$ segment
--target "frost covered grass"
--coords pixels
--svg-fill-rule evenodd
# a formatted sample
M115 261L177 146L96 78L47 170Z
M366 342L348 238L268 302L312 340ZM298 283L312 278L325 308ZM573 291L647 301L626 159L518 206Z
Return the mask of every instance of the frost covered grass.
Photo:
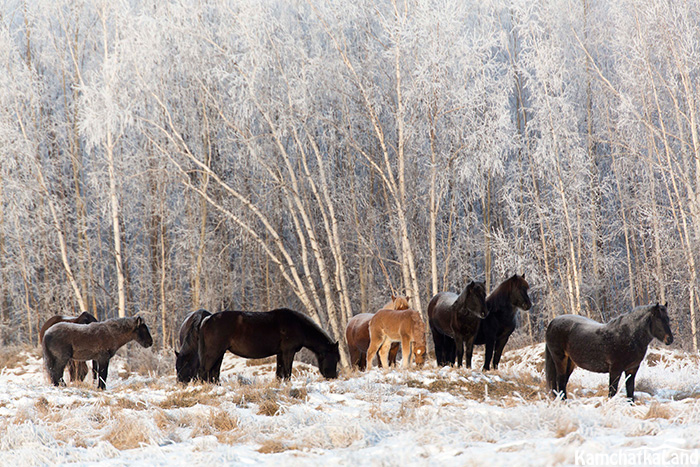
M329 463L344 465L364 464L461 465L545 465L576 464L581 456L653 448L673 449L700 453L700 382L697 356L660 348L652 348L637 378L637 403L630 405L621 394L611 400L606 397L607 375L596 375L577 369L572 376L570 401L551 401L544 393L543 344L507 351L499 371L486 373L476 370L434 367L434 362L421 370L377 369L364 373L345 369L337 380L323 380L315 367L296 362L291 382L276 381L273 361L250 362L228 354L224 360L221 385L201 384L177 385L170 357L132 351L113 359L106 391L96 391L89 382L56 388L49 385L42 371L41 356L33 350L14 354L17 361L0 370L0 452L6 465L36 465L62 463L178 465L220 463L245 463L299 465ZM478 351L473 365L480 369L482 351Z

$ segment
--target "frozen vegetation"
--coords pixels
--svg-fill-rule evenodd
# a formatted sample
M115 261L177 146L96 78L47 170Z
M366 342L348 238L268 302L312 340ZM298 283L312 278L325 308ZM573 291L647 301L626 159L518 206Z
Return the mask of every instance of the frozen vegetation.
M700 382L697 376L698 358L682 352L652 347L637 377L637 403L631 406L621 394L611 400L606 397L606 376L575 370L570 385L570 401L552 401L543 394L543 344L507 352L501 369L495 372L435 367L433 360L423 370L375 369L367 373L345 372L336 380L323 380L315 367L296 362L292 382L277 382L271 362L248 361L227 354L222 371L222 385L176 385L171 355L161 356L133 347L114 358L106 391L95 391L88 382L55 389L47 383L38 351L22 351L17 358L4 354L7 366L0 373L0 454L3 465L82 464L215 465L228 464L307 465L588 465L638 457L630 465L653 461L696 460L700 452ZM478 369L482 352L477 352L475 364Z

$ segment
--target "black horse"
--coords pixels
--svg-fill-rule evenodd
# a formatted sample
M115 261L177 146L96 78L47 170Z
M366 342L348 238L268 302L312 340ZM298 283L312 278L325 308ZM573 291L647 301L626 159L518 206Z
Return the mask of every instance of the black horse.
M486 371L490 370L491 361L493 357L493 370L497 369L504 348L510 336L516 328L516 316L517 308L527 311L532 306L528 293L529 285L523 275L519 276L516 274L500 284L486 299L486 305L488 309L488 315L480 324L478 332L474 342L475 345L485 345L484 365L482 369Z
M576 366L598 373L609 373L609 397L613 397L617 392L620 378L623 371L627 377L626 386L627 398L633 401L635 377L641 362L645 356L649 343L655 338L669 346L673 341L666 305L657 304L637 307L605 324L601 324L585 317L577 315L565 315L556 317L549 323L546 333L545 360L545 368L547 387L554 395L561 394L562 399L567 397L566 388L570 375Z
M212 315L204 319L200 327L199 352L200 369L199 373L200 379L209 382L218 382L221 364L226 350L245 358L264 358L273 355L277 355L276 377L287 379L291 378L294 355L304 346L316 355L320 372L325 378L337 378L337 365L340 358L338 342L333 342L327 333L307 316L294 310L283 308L265 312L223 311Z
M188 383L197 377L199 369L199 359L198 352L200 328L201 323L206 317L211 316L211 313L203 309L189 313L181 325L179 332L179 338L180 350L175 352L176 356L176 373L178 382Z
M450 292L440 292L433 297L428 306L428 313L429 323L435 347L436 359L439 366L453 365L456 357L458 367L461 366L466 347L466 354L465 367L471 368L474 341L481 321L487 316L488 312L485 302L485 283L471 281L460 295Z

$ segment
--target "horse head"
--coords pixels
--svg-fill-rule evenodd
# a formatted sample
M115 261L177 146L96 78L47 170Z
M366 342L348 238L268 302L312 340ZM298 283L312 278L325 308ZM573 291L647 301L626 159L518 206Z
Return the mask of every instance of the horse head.
M427 351L425 344L420 344L414 343L413 348L413 355L414 363L421 368L424 364Z
M409 309L409 307L408 300L409 302L409 297L399 296L395 296L393 295L391 296L392 300L392 308L395 310L402 310Z
M486 295L485 288L485 284L482 282L477 282L471 281L467 287L466 300L466 308L469 313L470 314L484 320L488 314L488 309L485 302Z
M529 284L525 279L524 274L520 276L515 274L510 278L511 286L511 303L515 306L525 311L529 310L533 306L528 295Z
M199 358L196 350L194 351L186 351L176 352L176 373L177 381L186 384L193 380L197 377L199 369Z
M661 305L657 303L657 304L651 307L651 311L650 330L652 335L657 339L667 345L670 345L673 341L673 335L670 326L670 319L667 313L667 303Z
M135 340L143 347L147 348L153 345L153 340L149 330L142 318L140 316L136 316L134 320L134 324L135 328L134 331L136 336Z
M338 375L337 366L340 359L339 344L337 341L329 346L326 350L317 354L319 370L324 377L328 379L337 378Z

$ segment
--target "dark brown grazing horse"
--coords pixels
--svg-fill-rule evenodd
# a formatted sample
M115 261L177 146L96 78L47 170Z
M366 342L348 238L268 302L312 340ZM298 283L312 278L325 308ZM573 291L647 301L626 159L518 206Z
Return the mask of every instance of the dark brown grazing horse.
M601 324L585 317L577 315L565 315L556 317L549 323L546 333L545 360L545 371L548 390L552 391L554 396L560 394L563 399L567 397L566 388L570 375L576 366L598 373L609 373L609 398L617 393L620 376L624 372L627 378L626 389L627 398L633 401L635 377L641 362L644 358L649 343L655 338L669 345L674 342L666 305L655 305L639 306L605 324Z
M337 378L337 365L340 358L338 342L333 342L327 333L307 316L297 311L283 308L265 312L223 311L205 318L200 326L199 353L200 369L199 378L207 382L218 382L222 360L226 350L245 358L262 358L277 355L276 377L286 379L291 378L293 360L296 353L305 346L316 355L320 372L325 378Z
M45 366L53 385L65 384L62 378L65 367L70 359L81 361L92 360L97 362L98 380L98 389L104 389L108 374L109 361L119 348L134 339L143 347L150 347L153 341L148 328L141 317L118 318L88 324L58 323L48 329L44 336L42 344L44 361Z
M87 324L98 321L93 315L87 312L83 312L79 316L75 317L69 316L55 315L47 320L42 327L39 334L40 342L43 342L43 338L46 331L52 326L60 322L66 322L80 324ZM71 360L68 366L69 374L71 382L79 381L83 381L87 375L88 369L86 362ZM97 381L97 375L96 362L93 361L92 370L94 380Z
M369 322L374 315L373 313L360 313L349 319L346 328L346 340L349 348L351 365L358 368L362 371L365 371L367 360L367 351L370 344ZM392 300L383 306L381 309L386 309L401 310L409 308L407 297L397 296L392 296ZM398 351L400 347L399 342L394 342L391 346L388 359L390 366L395 365Z
M176 373L178 381L186 384L197 377L199 369L199 360L198 351L200 330L200 326L203 319L212 315L207 310L201 309L187 315L179 330L179 340L180 350L175 352L176 356Z
M532 304L528 295L529 285L523 275L519 276L516 274L500 284L486 299L486 305L488 309L488 315L480 324L478 332L474 342L475 345L485 345L484 365L482 369L486 371L490 370L491 360L493 356L493 369L496 370L500 361L504 348L510 336L516 327L516 316L517 308L527 311L531 308Z
M440 292L433 297L428 306L428 313L429 323L434 342L437 364L442 366L453 365L456 357L458 367L461 366L466 347L466 354L465 367L471 368L474 341L481 321L487 316L488 312L485 302L485 283L471 281L460 295L450 292Z

